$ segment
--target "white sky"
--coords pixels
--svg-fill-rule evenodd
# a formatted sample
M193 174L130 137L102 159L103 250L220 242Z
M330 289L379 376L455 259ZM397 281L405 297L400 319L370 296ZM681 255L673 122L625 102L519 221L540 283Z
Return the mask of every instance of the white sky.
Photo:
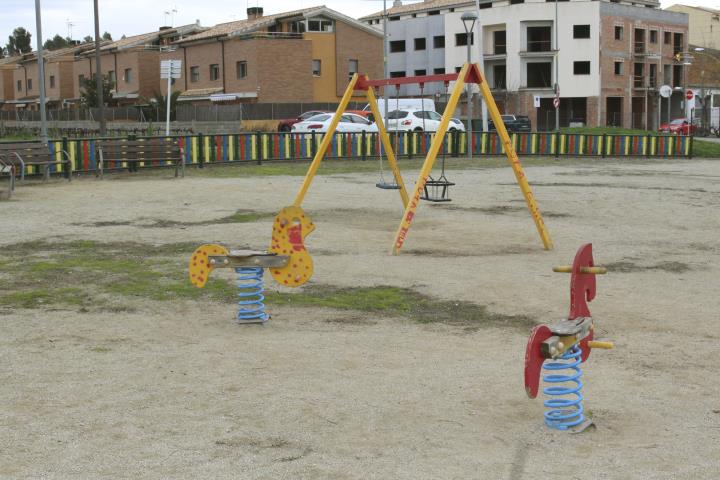
M99 0L101 33L108 30L116 40L124 34L128 36L153 31L172 20L163 12L176 9L174 25L183 25L193 23L198 19L205 26L246 18L246 6L262 6L266 15L324 4L328 7L355 18L382 10L383 0ZM72 38L81 39L87 35L93 35L93 0L41 0L43 38L52 37L57 33L63 36L68 36L68 21L73 23ZM34 0L0 0L0 43L5 44L14 27L23 26L33 34L33 47L36 46ZM720 9L720 0L661 0L663 8L678 3ZM389 6L393 0L387 0Z

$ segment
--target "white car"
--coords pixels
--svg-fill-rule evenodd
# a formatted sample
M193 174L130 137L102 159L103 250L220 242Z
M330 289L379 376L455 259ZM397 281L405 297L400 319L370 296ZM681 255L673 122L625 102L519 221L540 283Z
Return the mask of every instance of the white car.
M387 127L388 131L427 131L432 132L438 130L442 116L435 111L415 109L400 109L388 113ZM452 118L448 127L448 132L459 131L466 131L462 122L456 118Z
M338 132L378 132L377 125L364 117L356 114L345 113L341 117L336 130ZM299 133L319 132L323 133L328 131L331 122L335 114L326 113L317 115L309 118L301 122L295 123L292 127L292 132Z

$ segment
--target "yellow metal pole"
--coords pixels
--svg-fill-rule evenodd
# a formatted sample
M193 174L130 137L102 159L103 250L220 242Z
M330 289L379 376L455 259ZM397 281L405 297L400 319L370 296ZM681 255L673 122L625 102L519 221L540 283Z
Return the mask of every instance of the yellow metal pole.
M351 99L357 82L359 77L356 72L353 76L343 96L327 132L325 134L309 168L299 191L292 205L300 207L322 160L331 142L333 136L335 132L341 116L347 107Z
M441 120L430 147L412 194L410 201L407 205L394 240L392 254L398 254L402 247L420 201L420 197L422 193L445 136L450 121L458 102L465 84L464 80L470 64L465 63L458 75L453 91L449 99Z
M389 137L381 114L378 107L376 98L372 86L367 89L367 96L369 104L379 130L379 134L388 159L388 163L393 173L397 185L398 185L403 207L406 208L409 201L407 191L403 181Z
M479 86L487 105L487 109L504 146L506 155L516 177L518 183L524 196L527 206L534 220L537 229L546 250L550 250L554 247L551 238L538 207L531 188L528 182L521 164L512 143L493 97L491 93L482 71L478 67L478 71L481 80Z
M600 266L594 266L592 267L580 267L580 274L606 274L608 270L604 267ZM562 273L572 273L574 268L570 265L564 265L562 266L557 266L553 267L553 272Z

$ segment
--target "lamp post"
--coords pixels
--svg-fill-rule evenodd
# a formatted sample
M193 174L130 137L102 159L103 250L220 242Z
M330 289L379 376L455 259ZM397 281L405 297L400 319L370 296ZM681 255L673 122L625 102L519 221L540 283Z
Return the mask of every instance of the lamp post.
M94 0L94 18L95 40L96 77L96 85L98 105L100 113L100 135L105 137L106 131L106 124L104 108L103 81L102 77L100 44L99 21L99 17L98 0Z
M39 87L40 100L41 132L41 142L47 145L48 141L47 124L46 107L45 74L44 55L42 42L41 17L41 13L40 0L35 0L36 20L37 53L39 73L39 79L38 83Z
M475 23L478 18L477 12L469 11L462 14L461 18L466 33L467 55L467 63L471 63L471 52L472 34ZM466 85L467 107L467 153L468 159L472 159L472 86L469 84Z

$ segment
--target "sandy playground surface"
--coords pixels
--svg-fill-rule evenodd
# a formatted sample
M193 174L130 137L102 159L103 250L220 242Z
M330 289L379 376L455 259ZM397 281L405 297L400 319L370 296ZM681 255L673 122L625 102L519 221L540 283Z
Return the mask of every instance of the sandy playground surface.
M274 318L265 326L234 325L232 304L185 300L169 302L127 298L132 311L80 311L70 308L0 310L0 478L457 479L720 479L720 294L720 161L600 162L569 167L551 166L525 168L555 243L555 251L544 252L509 168L451 171L448 176L457 183L451 205L421 205L401 256L387 255L402 212L396 192L375 189L373 175L349 174L317 177L303 206L318 227L306 242L315 262L314 284L344 287L383 285L407 287L440 300L471 301L503 314L525 315L542 324L567 315L569 276L551 273L551 265L569 263L581 242L593 241L596 263L616 266L616 271L598 279L598 296L590 306L600 335L616 342L615 351L595 350L584 368L586 406L598 427L577 436L549 430L542 424L542 399L528 400L523 389L523 360L527 329L491 326L475 329L331 309L267 305ZM262 248L268 244L271 218L245 223L186 225L182 223L225 217L240 209L274 213L294 199L301 177L199 178L190 171L183 181L163 177L92 179L20 188L11 202L0 204L0 246L31 240L135 241L150 244L220 241L232 246ZM167 228L142 228L149 218L178 221ZM84 278L69 278L67 284L82 283ZM278 290L268 275L267 289Z

